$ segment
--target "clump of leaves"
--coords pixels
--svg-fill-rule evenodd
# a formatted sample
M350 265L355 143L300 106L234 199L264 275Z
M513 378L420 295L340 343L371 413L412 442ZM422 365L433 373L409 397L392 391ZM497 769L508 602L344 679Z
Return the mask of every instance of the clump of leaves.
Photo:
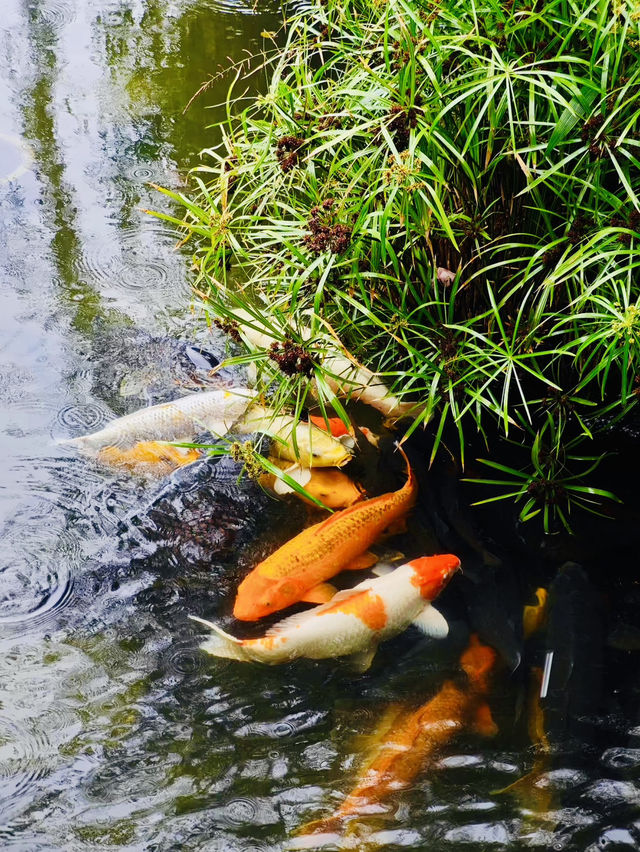
M455 434L462 463L470 437L480 434L491 450L497 432L525 445L548 427L544 396L584 400L571 410L555 404L551 412L565 458L590 441L588 456L598 457L598 433L637 404L640 291L640 18L629 4L606 0L577 6L560 0L531 4L476 0L434 4L417 0L327 0L289 20L286 45L263 61L269 84L266 94L249 103L231 93L221 142L196 175L193 196L171 194L186 210L184 218L166 217L191 234L199 276L197 286L213 316L232 322L237 306L280 319L295 332L327 322L356 358L385 376L398 396L421 402L419 424L433 429L435 455L447 434ZM300 415L313 376L322 406L336 404L319 362L294 370L280 370L266 349L241 357L257 362L259 384ZM550 485L535 485L526 476L523 487L529 518L537 505L564 505Z
M496 461L480 458L481 463L503 474L503 478L476 478L469 480L475 483L497 487L502 493L476 502L477 505L510 499L521 505L518 518L524 522L541 515L545 534L556 532L560 525L571 533L570 515L576 508L602 516L602 500L621 502L614 494L607 490L584 484L585 479L596 469L602 460L602 455L585 456L576 451L580 442L575 440L563 441L561 431L557 427L553 417L549 415L546 423L533 437L529 466L522 471Z

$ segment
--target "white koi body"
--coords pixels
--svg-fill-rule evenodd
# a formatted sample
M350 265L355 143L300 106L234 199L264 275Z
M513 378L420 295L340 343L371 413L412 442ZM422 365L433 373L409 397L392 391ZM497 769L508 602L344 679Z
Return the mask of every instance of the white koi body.
M388 387L377 375L367 368L354 362L345 356L328 354L323 361L323 367L327 372L326 381L330 388L339 396L346 396L370 405L387 417L398 418L417 412L416 404L403 402L391 393Z
M102 429L92 434L72 439L66 442L88 451L98 451L105 447L112 446L126 448L142 441L190 441L202 432L207 431L217 436L224 436L244 414L256 393L247 388L240 387L228 389L220 389L195 393L174 401L148 407L111 421Z
M373 372L366 367L358 364L355 360L337 351L339 344L331 337L326 334L323 338L326 350L321 364L326 372L325 379L332 391L338 395L361 401L375 408L387 417L396 418L418 413L417 404L404 402L393 395L385 383ZM235 314L240 323L240 332L250 347L268 350L277 339L262 322L247 311L237 310ZM304 340L311 339L311 330L301 327L300 332Z
M201 647L211 655L238 660L277 664L301 657L319 659L357 654L356 664L361 671L368 668L379 642L399 634L415 621L431 635L442 635L442 617L433 609L433 630L429 630L431 603L461 564L456 556L448 555L424 557L405 564L382 577L366 580L353 588L339 593L327 603L279 622L260 639L239 640L222 631L217 625L195 618L213 629L215 633Z

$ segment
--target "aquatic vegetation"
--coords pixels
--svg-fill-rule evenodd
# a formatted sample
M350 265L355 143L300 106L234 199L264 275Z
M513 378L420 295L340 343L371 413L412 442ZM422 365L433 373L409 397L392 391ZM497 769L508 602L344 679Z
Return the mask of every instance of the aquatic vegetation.
M168 217L192 236L200 292L211 316L232 323L236 308L253 309L274 325L279 346L298 344L305 351L304 368L283 373L265 351L238 358L255 362L261 383L301 411L312 375L324 405L336 405L328 365L315 357L316 345L329 326L355 357L386 378L399 398L421 405L412 429L426 424L433 439L433 458L443 443L465 464L465 451L478 436L494 452L503 434L527 449L551 412L567 446L591 445L587 455L600 456L599 435L636 405L638 395L639 199L640 21L631 6L606 0L577 7L562 0L533 4L470 0L460 3L328 1L289 20L286 45L264 61L270 84L265 96L248 102L230 92L222 145L207 152L208 161L195 175L197 198L172 194L187 209L185 218ZM552 495L539 501L551 519L562 519ZM571 403L549 407L539 402L553 395ZM287 328L287 341L278 338L277 328Z

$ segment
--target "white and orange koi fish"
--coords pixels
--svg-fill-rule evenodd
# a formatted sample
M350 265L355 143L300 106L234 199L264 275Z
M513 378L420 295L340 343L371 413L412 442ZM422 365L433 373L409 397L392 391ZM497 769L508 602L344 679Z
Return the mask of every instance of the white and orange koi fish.
M215 633L201 647L209 653L219 657L270 664L277 664L301 657L320 659L350 655L357 670L364 671L370 666L379 642L401 633L413 622L431 636L445 636L448 631L447 621L430 605L461 565L456 555L447 554L415 559L381 577L366 580L353 588L338 593L327 603L283 620L270 629L263 638L242 640L228 634L214 624L192 616L197 621L211 628Z

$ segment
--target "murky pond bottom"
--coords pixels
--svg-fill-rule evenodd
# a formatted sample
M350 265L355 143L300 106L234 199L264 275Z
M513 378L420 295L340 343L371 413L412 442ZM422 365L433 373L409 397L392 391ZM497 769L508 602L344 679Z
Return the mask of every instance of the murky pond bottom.
M278 9L161 0L7 0L0 21L0 481L0 848L11 850L286 850L301 824L331 815L354 784L360 759L391 707L415 708L436 695L448 678L460 683L457 663L471 625L502 653L489 699L498 734L482 739L469 726L412 783L344 833L342 848L429 849L634 849L640 842L640 727L634 585L587 580L599 556L583 552L584 573L572 568L556 581L561 554L540 581L555 591L554 616L542 637L525 646L512 625L534 589L522 581L534 564L521 564L522 542L473 541L454 508L446 472L434 475L412 532L418 541L461 552L466 570L442 604L452 621L451 641L435 648L410 631L382 648L370 673L357 677L346 664L300 662L270 669L211 659L200 651L201 630L186 618L191 613L227 621L236 585L248 568L306 522L303 508L276 503L250 483L238 484L234 465L201 463L156 483L102 468L58 441L99 428L114 417L201 387L209 379L189 344L222 358L227 344L189 314L188 256L175 251L175 236L140 210L161 205L149 181L174 186L216 135L205 127L218 117L228 81L221 79L183 115L190 97L226 57L262 48L261 31L278 28ZM530 672L543 666L550 641L560 643L547 713L549 753L533 744L526 727L532 718ZM496 794L530 772L519 793ZM624 615L611 629L612 611Z

